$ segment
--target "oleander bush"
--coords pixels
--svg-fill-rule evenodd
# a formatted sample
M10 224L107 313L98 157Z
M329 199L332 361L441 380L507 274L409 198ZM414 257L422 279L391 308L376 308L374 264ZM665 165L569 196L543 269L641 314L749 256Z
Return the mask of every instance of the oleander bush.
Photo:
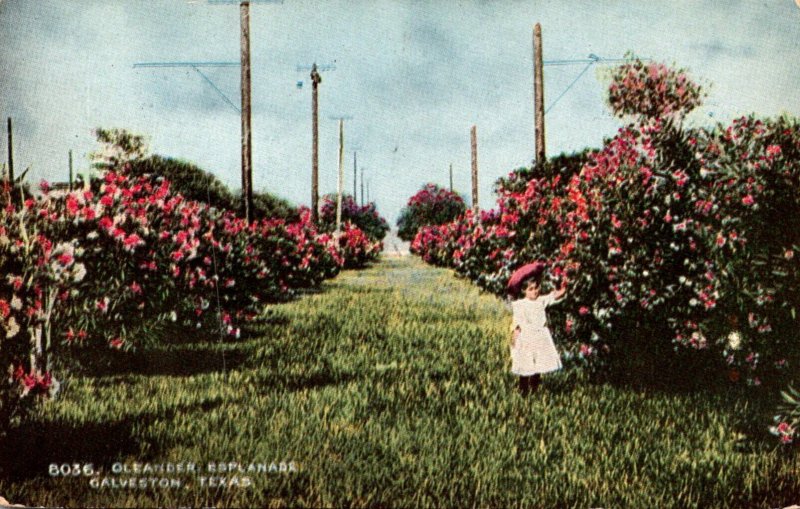
M636 116L600 149L575 156L580 165L552 161L542 169L517 170L497 183L497 208L475 215L468 212L449 224L421 228L411 249L429 263L450 267L488 291L502 295L511 272L524 263L538 259L548 261L550 283L567 282L569 290L563 302L550 313L551 327L575 360L614 375L674 383L691 375L691 380L773 386L785 383L800 363L798 308L800 304L800 276L796 255L800 241L800 130L796 119L743 117L730 124L689 130L681 125L685 114L700 103L701 90L680 71L637 61L620 66L610 88L612 108L621 116Z
M421 227L429 225L439 225L452 221L465 212L466 206L462 198L456 193L440 187L436 184L428 183L423 188L410 198L405 208L401 210L397 223L398 229L398 235L402 240L411 241Z
M342 267L360 267L378 256L382 244L370 240L358 227L347 222L340 237L321 231L311 221L309 209L297 209L295 220L279 217L254 220L251 224L221 203L211 206L207 200L193 200L174 190L162 171L151 173L143 170L160 168L143 162L144 147L141 138L122 131L98 131L98 138L109 146L99 157L96 177L85 180L81 190L53 190L43 181L40 195L12 200L13 185L5 179L0 190L0 305L0 361L7 374L0 386L0 436L33 406L37 396L48 396L60 387L56 377L62 378L72 367L74 351L95 352L110 349L127 350L170 339L163 330L192 328L213 337L240 336L242 324L260 314L265 304L283 301L336 275ZM211 185L217 198L226 196L215 180L190 168L188 174L203 177L192 184L196 193L203 183ZM190 189L184 174L182 186Z
M357 227L372 241L382 241L389 229L387 221L378 212L374 202L359 206L351 195L342 194L341 222L348 222ZM337 196L333 194L326 194L322 199L319 221L321 230L333 232L336 226L337 204Z

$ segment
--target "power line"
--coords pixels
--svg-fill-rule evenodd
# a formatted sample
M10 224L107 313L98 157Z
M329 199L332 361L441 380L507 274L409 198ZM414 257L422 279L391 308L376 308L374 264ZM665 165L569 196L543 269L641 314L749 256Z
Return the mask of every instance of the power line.
M204 67L219 68L241 67L240 62L199 62L183 61L181 62L152 62L134 63L133 68L190 68L194 70L221 96L223 100L239 114L241 114L241 109L210 79L211 78L200 70Z
M586 64L582 71L578 75L552 103L546 108L545 113L548 113L558 102L580 79L589 69L593 65L602 63L606 64L610 64L622 62L628 62L631 60L626 58L621 59L617 58L612 59L600 57L592 53L585 59L555 60L544 61L543 66L565 66L582 64ZM649 58L642 59L642 61L649 61Z

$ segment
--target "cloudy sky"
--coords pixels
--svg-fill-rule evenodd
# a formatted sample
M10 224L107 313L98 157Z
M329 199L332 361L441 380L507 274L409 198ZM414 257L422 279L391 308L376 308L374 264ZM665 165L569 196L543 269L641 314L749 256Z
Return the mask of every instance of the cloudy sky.
M337 69L324 73L320 91L320 191L335 191L338 154L338 122L330 117L345 115L346 191L353 188L353 148L358 147L358 163L370 184L370 197L392 223L409 196L428 181L448 185L448 165L453 164L456 190L468 196L470 183L470 127L478 126L481 207L493 206L492 182L533 158L532 24L542 22L545 60L584 59L591 53L607 58L620 58L628 51L685 68L710 91L706 105L689 118L696 126L755 112L766 117L786 113L800 117L800 10L794 0L578 1L537 0L517 1L324 1L286 0L282 3L256 3L251 6L254 189L274 193L298 204L310 203L311 131L311 89L306 72L296 72L297 64L334 63ZM124 128L147 136L151 152L194 162L235 188L240 186L240 115L199 75L189 68L133 68L137 62L239 61L239 7L200 0L0 0L0 116L13 118L15 169L29 167L32 180L66 181L69 149L74 151L77 169L89 167L88 154L97 148L92 132L95 127ZM547 118L547 154L597 146L620 125L610 116L604 102L605 67L595 65L550 109ZM579 65L545 67L545 102L548 107L584 69ZM240 104L238 67L203 70L233 104ZM0 137L0 162L6 161L7 139L4 128Z

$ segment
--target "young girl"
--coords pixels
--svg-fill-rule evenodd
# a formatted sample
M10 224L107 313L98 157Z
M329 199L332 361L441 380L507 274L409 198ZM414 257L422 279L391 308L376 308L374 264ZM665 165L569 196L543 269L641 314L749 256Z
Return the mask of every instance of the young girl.
M519 388L521 393L526 394L536 391L541 381L541 374L557 370L562 367L560 358L546 323L547 318L545 308L563 296L565 288L544 295L540 294L543 264L531 264L526 272L530 272L512 292L518 289L522 294L520 299L513 302L512 337L511 341L512 373L519 376Z

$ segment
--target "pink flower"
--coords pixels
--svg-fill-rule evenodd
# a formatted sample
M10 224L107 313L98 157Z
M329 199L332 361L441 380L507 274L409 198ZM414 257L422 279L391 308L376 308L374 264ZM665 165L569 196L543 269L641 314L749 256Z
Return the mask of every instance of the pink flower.
M769 145L766 150L767 156L772 157L781 155L782 151L780 146L778 145Z
M132 251L136 247L144 244L144 241L135 232L125 238L123 243L126 250Z
M589 312L589 308L586 306L581 306L579 309L579 314L582 316L584 316L588 314Z
M74 260L73 256L69 253L62 253L58 258L58 262L63 266L69 266Z
M742 198L742 203L745 205L749 206L754 204L754 200L752 196L752 195L749 194Z

